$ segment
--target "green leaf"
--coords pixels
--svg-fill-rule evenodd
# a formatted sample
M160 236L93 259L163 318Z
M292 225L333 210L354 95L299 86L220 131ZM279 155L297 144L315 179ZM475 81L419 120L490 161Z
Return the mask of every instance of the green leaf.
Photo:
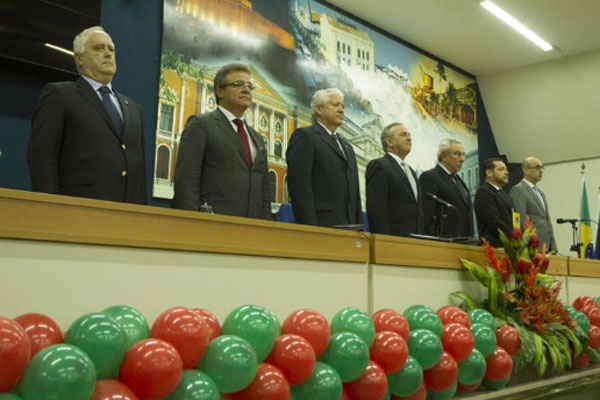
M460 258L461 265L470 272L471 276L485 286L489 286L489 277L485 269L477 264L465 259Z
M565 330L564 333L566 337L573 345L574 353L574 357L576 357L582 353L583 349L582 343L580 341L574 332L570 330Z
M554 276L550 275L541 273L538 273L536 277L536 282L537 282L545 284L549 284L549 285L557 282L559 280Z
M503 247L510 260L512 265L516 264L517 258L517 254L514 248L511 243L511 241L501 229L498 229L499 235L500 238L503 245Z
M458 292L454 292L449 295L451 297L455 297L463 301L466 306L468 310L478 309L481 308L481 305L470 297L468 294L463 291L456 291Z
M486 271L488 275L489 279L488 293L489 307L489 311L494 315L498 315L498 294L499 290L498 286L499 276L496 270L490 267L486 267Z

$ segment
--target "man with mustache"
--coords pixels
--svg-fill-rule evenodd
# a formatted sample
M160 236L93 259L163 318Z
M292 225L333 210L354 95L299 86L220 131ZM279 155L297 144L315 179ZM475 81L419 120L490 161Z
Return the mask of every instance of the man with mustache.
M115 47L110 36L99 25L83 30L74 40L73 49L76 66L81 76L76 82L49 83L42 89L32 121L32 133L29 144L28 161L33 191L114 201L145 204L146 198L145 169L142 112L141 107L131 99L115 91L111 84L112 79L116 72Z
M361 207L356 158L352 146L337 134L344 121L344 96L338 88L329 88L316 91L311 102L314 124L308 127L296 129L292 135L286 155L288 170L288 187L296 223L323 226L348 225L361 223Z
M192 116L188 121L182 134L174 177L174 190L173 207L188 210L200 210L202 206L207 205L217 214L266 219L271 219L270 194L271 189L268 178L267 152L261 136L243 120L244 113L252 104L252 91L256 88L252 82L249 68L242 64L229 64L220 68L214 79L214 91L218 106L213 112Z

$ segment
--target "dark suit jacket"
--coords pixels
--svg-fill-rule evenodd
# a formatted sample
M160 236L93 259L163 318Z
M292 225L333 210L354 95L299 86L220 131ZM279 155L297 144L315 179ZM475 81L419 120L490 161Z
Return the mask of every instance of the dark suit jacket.
M394 158L388 154L383 157L370 161L366 168L367 211L371 233L377 233L404 236L414 233L424 233L422 206L422 195L420 188L416 199L407 175ZM411 167L411 172L419 188L417 176Z
M440 198L455 206L457 210L451 209L444 209L444 213L448 216L444 219L443 230L440 236L445 237L458 237L473 236L474 232L473 225L473 207L470 197L465 201L458 188L448 173L439 165L422 173L419 179L421 189L424 195L423 208L426 234L436 235L434 217L436 214L436 207L440 207L434 201L426 198L427 194L431 193L436 195ZM456 176L458 181L464 188L468 194L469 190L460 177Z
M250 168L249 166L240 139L223 113L218 109L212 112L194 116L189 119L182 134L178 154L174 177L174 190L173 207L190 210L198 210L205 202L212 207L215 213L236 216L255 218L270 219L271 215L270 201L271 191L268 175L267 153L263 141L258 133L249 127L249 134L255 144L257 152Z
M117 93L123 117L122 137L116 130L102 102L93 89L82 77L74 82L49 83L42 89L32 121L32 132L28 152L28 161L33 190L42 192L115 201L146 204L145 169L142 112L140 106L129 98Z
M499 236L498 229L500 229L508 236L512 227L512 202L510 196L506 193L501 194L495 187L486 182L478 190L475 197L474 205L480 238L485 238L493 247L501 247L502 243Z
M341 139L347 158L345 158L335 140L320 124L316 123L308 127L296 129L291 138L286 154L288 169L288 188L296 221L303 224L326 226L361 223L361 207L357 165L354 150L345 140Z

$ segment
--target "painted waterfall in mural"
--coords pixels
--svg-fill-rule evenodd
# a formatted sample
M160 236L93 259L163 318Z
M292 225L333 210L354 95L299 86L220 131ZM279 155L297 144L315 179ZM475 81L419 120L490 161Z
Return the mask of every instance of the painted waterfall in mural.
M408 127L413 136L413 150L406 160L420 172L435 166L437 145L442 138L449 137L462 141L468 154L461 174L473 193L478 186L476 85L472 79L314 0L164 0L163 36L153 195L160 198L173 198L173 176L180 136L186 121L191 115L215 110L216 105L212 86L214 76L219 67L229 62L240 62L249 65L256 87L253 103L245 117L247 122L261 134L269 152L269 173L273 189L272 200L274 211L287 200L285 152L293 129L311 124L310 98L317 89L338 86L345 94L346 120L339 132L355 147L360 174L362 198L364 203L364 171L369 160L383 155L379 138L382 128L391 122L400 121Z

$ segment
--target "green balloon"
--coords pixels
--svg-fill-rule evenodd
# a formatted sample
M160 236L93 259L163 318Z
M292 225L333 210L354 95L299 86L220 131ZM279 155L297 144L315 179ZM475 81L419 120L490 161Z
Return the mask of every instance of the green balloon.
M596 299L594 299L598 307L600 307L600 296L596 297L594 298Z
M196 370L184 370L180 381L176 389L164 400L220 400L221 396L218 388L215 382L206 374Z
M425 309L433 313L435 313L435 311L429 307L420 304L416 304L411 306L404 310L403 315L407 320L412 317L412 316L416 311Z
M88 400L93 393L96 381L96 373L94 365L89 356L77 347L67 344L56 344L43 349L36 354L30 361L19 384L19 393L26 400L57 400L61 399L78 400Z
M443 347L440 338L434 333L428 330L422 329L412 330L410 333L408 342L409 354L416 359L424 370L430 369L438 363L442 356Z
M479 350L473 349L468 358L458 364L458 383L465 385L472 385L481 381L485 375L486 369L486 362L484 357Z
M434 333L439 337L441 337L443 328L441 320L436 313L425 308L423 308L415 311L410 314L410 318L406 318L409 324L410 330L425 329L430 331Z
M354 333L360 337L370 349L375 336L375 329L373 321L367 313L357 308L352 308L348 307L341 310L335 314L331 321L330 328L332 334L342 332L349 332Z
M590 322L588 318L583 312L575 310L574 317L576 322L587 336L588 333L590 328Z
M83 315L72 323L65 336L64 342L78 347L84 351L91 359L95 365L97 378L100 379L106 379L115 376L124 357L128 349L126 332L113 318L106 314L96 312Z
M388 375L388 387L393 395L403 397L411 396L419 390L423 380L423 370L420 364L414 357L409 355L403 368L393 374Z
M590 362L593 363L600 363L600 349L592 350L591 348L590 353Z
M387 391L383 399L381 400L391 400L391 387L388 383Z
M470 319L472 324L476 323L480 323L485 325L494 331L496 330L496 322L494 317L491 313L484 309L476 309L468 311L468 315Z
M263 361L269 354L274 344L276 337L280 335L280 327L278 322L273 313L261 307L252 305L246 305L234 309L226 318L222 327L222 334L238 336L248 341L255 350L258 362Z
M474 323L471 327L471 331L474 337L475 346L474 347L482 354L484 358L489 356L493 353L496 346L497 342L495 331L488 326L480 323Z
M7 393L3 393L5 394L0 394L0 400L21 400L23 399L15 394Z
M149 325L145 317L138 311L131 307L124 305L114 305L103 310L103 312L114 318L124 330L127 337L127 348L140 341L149 338L150 334L150 330Z
M257 366L257 361L256 354L252 346L244 339L237 336L229 335L223 335L216 338L210 342L203 358L199 363L197 367L199 371L204 373L212 378L222 393L231 393L239 391L243 389L250 384L256 374Z
M429 389L427 391L427 400L448 400L452 398L456 393L457 389L457 382L454 382L452 386L448 389L443 391L436 391Z
M367 368L369 361L369 349L363 340L356 334L349 332L339 332L331 336L329 343L323 354L321 355L320 360L328 364L338 372L343 383L355 380L359 378Z
M482 386L487 389L492 390L499 390L505 387L508 383L510 379L510 375L505 378L500 380L491 380L484 378L482 382Z
M313 371L309 378L301 384L291 386L291 392L293 397L297 400L339 400L342 393L342 381L337 371L331 366L323 362L317 361Z

